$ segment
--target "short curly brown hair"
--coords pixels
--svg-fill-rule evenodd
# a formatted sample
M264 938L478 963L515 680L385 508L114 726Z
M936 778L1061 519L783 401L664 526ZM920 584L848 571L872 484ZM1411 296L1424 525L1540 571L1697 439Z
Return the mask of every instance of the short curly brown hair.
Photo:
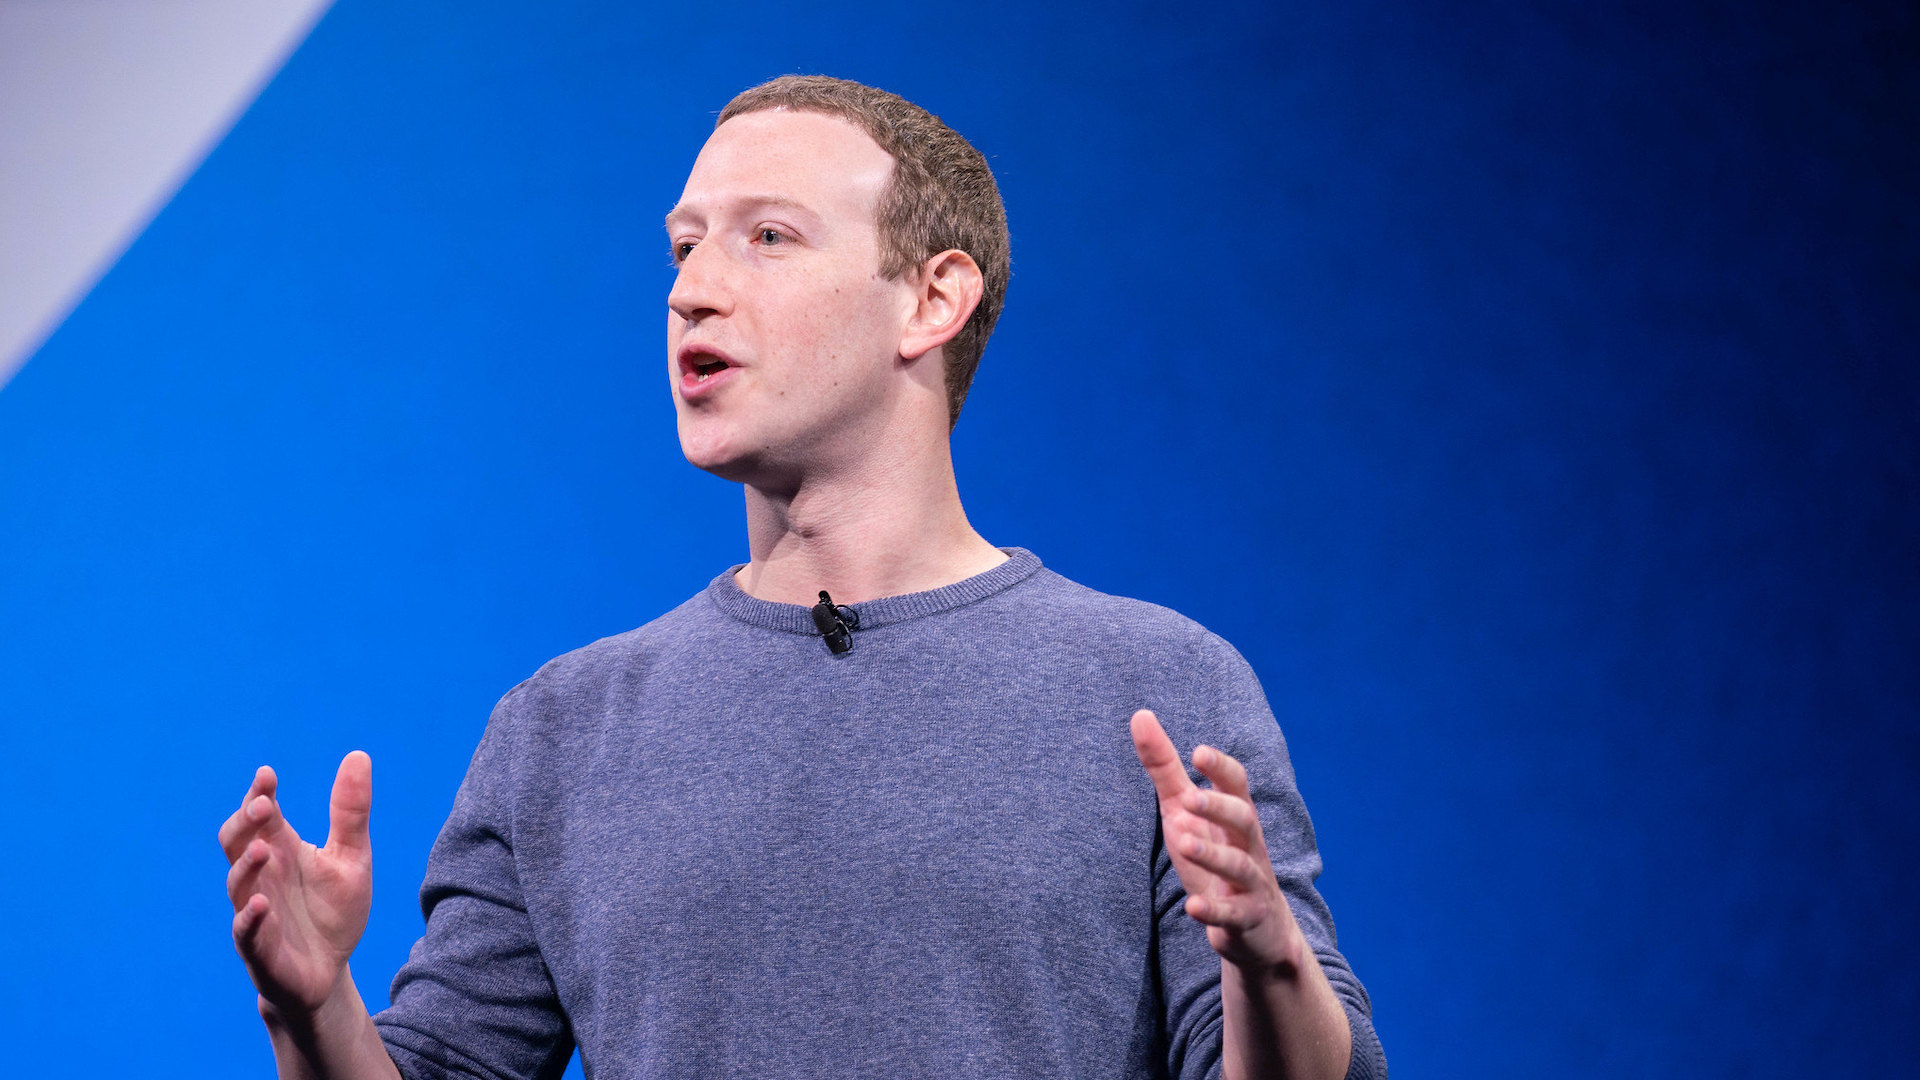
M951 427L956 422L985 346L1001 312L1010 273L1010 241L1003 202L986 159L974 146L928 111L892 93L852 81L823 76L790 75L777 78L738 94L720 113L715 127L743 114L778 108L825 114L843 119L862 129L895 160L894 171L877 213L882 273L895 279L917 270L928 258L953 248L968 254L979 267L983 277L982 298L966 323L945 346L945 379Z

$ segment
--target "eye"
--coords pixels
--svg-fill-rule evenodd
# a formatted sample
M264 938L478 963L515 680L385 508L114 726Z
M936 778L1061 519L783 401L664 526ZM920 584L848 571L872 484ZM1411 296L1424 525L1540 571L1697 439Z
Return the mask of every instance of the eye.
M760 243L764 245L776 245L786 242L788 236L771 227L764 227L759 230L758 238Z
M695 241L680 241L672 245L671 252L671 259L675 266L685 261L695 247Z

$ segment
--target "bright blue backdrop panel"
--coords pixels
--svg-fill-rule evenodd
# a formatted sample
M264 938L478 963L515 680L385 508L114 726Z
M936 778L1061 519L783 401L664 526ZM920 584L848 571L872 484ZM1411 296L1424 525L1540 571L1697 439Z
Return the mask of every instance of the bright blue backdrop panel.
M1011 212L1016 270L1007 310L955 439L964 497L981 531L1093 586L1175 606L1237 642L1263 678L1290 740L1329 866L1323 884L1400 1076L1890 1075L1920 1056L1916 971L1916 517L1915 30L1912 8L1501 4L1470 12L1373 5L1054 7L733 4L723 9L341 2L203 169L0 399L0 790L7 816L0 999L13 1073L258 1077L270 1067L245 976L231 950L215 832L259 762L276 764L293 821L317 838L334 763L353 746L376 759L377 901L354 970L375 1004L421 925L412 893L492 700L554 654L651 619L745 554L738 492L679 460L663 371L664 214L720 105L744 86L786 71L831 71L897 90L939 112L991 156Z

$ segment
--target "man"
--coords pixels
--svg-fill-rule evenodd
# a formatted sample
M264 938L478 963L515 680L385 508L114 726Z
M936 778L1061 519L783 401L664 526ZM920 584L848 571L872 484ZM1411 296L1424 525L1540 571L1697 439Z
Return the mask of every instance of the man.
M326 848L304 845L279 814L272 771L263 768L219 838L230 858L235 932L285 1077L557 1077L576 1047L600 1076L1340 1077L1385 1075L1364 992L1334 947L1330 918L1312 883L1320 865L1278 730L1251 671L1229 645L1167 610L1091 592L1043 569L1030 552L996 549L970 528L957 495L947 439L1008 281L1005 217L985 159L935 118L893 95L836 79L784 78L746 92L724 110L666 224L679 275L668 299L668 357L682 447L691 463L744 485L751 559L660 620L554 660L497 706L431 857L422 895L428 930L394 983L393 1007L371 1018L346 967L369 908L370 761L357 751L340 765ZM1193 755L1204 789L1184 769L1160 717Z

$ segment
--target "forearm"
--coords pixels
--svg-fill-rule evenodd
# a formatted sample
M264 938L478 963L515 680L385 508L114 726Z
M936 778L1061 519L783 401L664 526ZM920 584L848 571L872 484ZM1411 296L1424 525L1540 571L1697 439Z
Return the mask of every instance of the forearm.
M1230 961L1222 959L1223 1080L1263 1080L1278 1077L1294 1080L1339 1080L1346 1075L1351 1051L1351 1033L1347 1016L1311 949L1300 939L1293 960L1259 971L1250 971Z
M309 1016L288 1016L262 998L260 1008L273 1046L280 1080L401 1080L348 970L343 970L333 992L315 1013Z

